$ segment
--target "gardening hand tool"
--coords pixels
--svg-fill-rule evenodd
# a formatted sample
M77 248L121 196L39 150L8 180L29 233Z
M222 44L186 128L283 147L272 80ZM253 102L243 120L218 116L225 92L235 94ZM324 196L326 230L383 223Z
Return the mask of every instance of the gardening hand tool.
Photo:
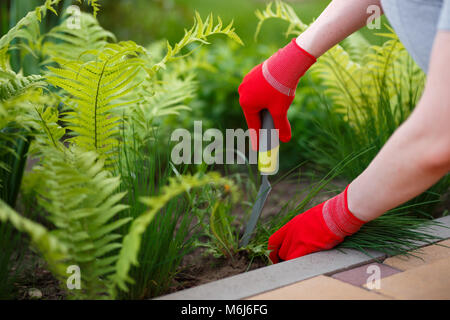
M241 248L248 245L251 236L255 228L257 222L260 216L266 200L271 189L271 186L267 176L276 174L278 170L278 164L279 146L278 131L273 129L275 128L273 119L270 113L265 109L260 112L261 120L261 126L263 130L260 130L259 137L258 164L258 170L262 177L262 182L254 205L252 209L251 215L240 243Z

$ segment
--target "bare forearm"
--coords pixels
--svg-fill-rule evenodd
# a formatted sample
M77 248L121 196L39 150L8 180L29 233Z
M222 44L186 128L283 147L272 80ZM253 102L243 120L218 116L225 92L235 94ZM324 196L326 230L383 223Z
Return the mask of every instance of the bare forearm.
M351 34L365 26L367 20L371 14L367 12L367 8L372 5L377 5L381 9L380 0L333 0L317 19L310 26L310 27L297 38L297 44L317 58Z
M423 192L435 183L450 170L450 128L448 122L450 118L450 94L447 87L450 82L450 65L448 58L450 54L450 32L441 32L436 39L431 61L425 92L418 105L408 120L397 130L365 171L356 179L352 182L348 190L348 201L349 209L359 218L365 221L372 220L389 210L409 200Z

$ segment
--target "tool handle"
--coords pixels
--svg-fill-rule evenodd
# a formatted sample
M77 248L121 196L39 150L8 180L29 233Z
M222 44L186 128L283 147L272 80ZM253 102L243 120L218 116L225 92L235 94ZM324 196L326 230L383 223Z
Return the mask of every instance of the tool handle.
M274 130L275 128L273 118L268 110L265 109L260 112L261 120L261 129L259 135L258 169L262 175L273 175L278 172L279 164L279 142L278 131Z

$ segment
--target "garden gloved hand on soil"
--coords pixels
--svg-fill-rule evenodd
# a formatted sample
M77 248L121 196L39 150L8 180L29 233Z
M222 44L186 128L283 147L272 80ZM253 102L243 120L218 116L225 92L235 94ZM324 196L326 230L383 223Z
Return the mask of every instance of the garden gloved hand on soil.
M316 62L316 58L303 49L297 44L294 38L288 45L281 49L264 62L255 67L244 77L243 81L239 87L240 103L244 113L250 132L253 150L257 150L258 133L261 126L260 111L267 108L273 119L275 128L279 130L279 139L283 142L288 142L291 138L291 128L287 116L287 112L295 96L295 91L297 87L299 80L310 67Z
M282 260L290 260L311 253L332 248L343 241L344 237L351 235L357 232L365 222L355 217L348 208L347 197L348 186L345 191L335 197L316 206L292 219L269 238L268 249L271 250L270 254L270 258L273 263L277 263Z

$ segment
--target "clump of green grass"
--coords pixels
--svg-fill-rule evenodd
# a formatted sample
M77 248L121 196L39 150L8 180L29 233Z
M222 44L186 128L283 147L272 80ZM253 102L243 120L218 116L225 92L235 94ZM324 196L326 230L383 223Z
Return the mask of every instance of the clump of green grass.
M370 256L369 250L375 250L390 255L409 255L409 252L426 244L442 240L430 232L429 227L444 227L440 223L425 216L421 210L424 206L428 206L440 202L436 199L425 202L408 203L391 210L378 218L365 224L357 233L344 239L342 243L335 248L340 249L349 248L358 250ZM256 233L250 245L255 246L265 244L270 236L297 215L303 213L308 209L319 192L328 192L331 197L341 191L329 188L334 179L341 177L344 169L359 157L371 151L368 149L356 154L348 156L320 180L299 191L293 199L283 205L278 214L274 216L266 222L258 226ZM299 197L303 199L298 202Z
M362 251L369 255L368 249L376 250L391 255L411 255L410 251L414 250L421 246L438 241L442 239L429 233L428 228L435 226L443 226L436 221L422 218L411 215L406 206L386 213L382 216L362 226L359 232L351 236L346 238L344 242L339 245L338 248L350 248Z
M194 237L190 237L194 215L192 213L192 201L187 197L181 196L171 200L156 216L144 233L142 239L142 244L139 254L139 266L131 268L130 275L135 282L127 293L122 293L122 298L133 299L142 299L157 296L163 293L169 288L183 257L193 249ZM141 197L158 195L162 188L168 184L169 178L175 176L176 172L170 165L170 152L164 152L170 150L170 146L163 147L164 141L155 134L154 139L150 139L146 145L139 148L135 140L124 136L125 142L121 148L119 159L116 168L117 174L121 176L121 191L126 191L125 204L129 205L128 209L123 212L122 217L130 217L134 219L140 216L147 206L140 201Z

